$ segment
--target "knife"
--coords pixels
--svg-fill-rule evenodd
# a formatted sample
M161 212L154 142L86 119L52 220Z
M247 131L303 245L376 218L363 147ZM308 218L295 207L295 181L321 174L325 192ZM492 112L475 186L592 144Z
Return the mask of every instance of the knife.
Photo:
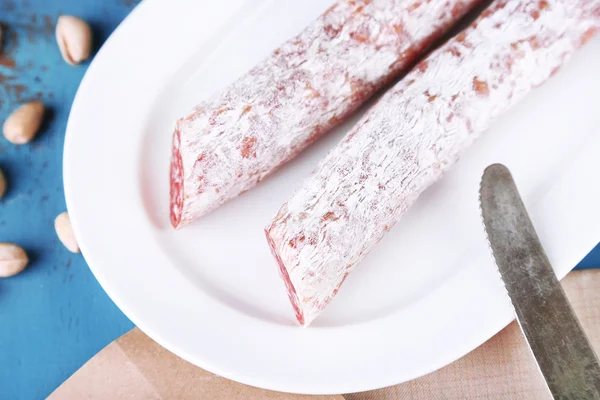
M483 223L496 264L514 308L517 320L553 397L557 399L600 399L600 363L573 310L555 274L541 244L509 170L501 164L495 164L486 168L480 185L480 204Z

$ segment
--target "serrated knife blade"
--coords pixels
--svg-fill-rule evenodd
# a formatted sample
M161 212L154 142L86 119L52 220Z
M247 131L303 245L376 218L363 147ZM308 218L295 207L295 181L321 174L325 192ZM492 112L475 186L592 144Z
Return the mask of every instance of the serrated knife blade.
M576 316L554 272L542 246L509 170L501 164L494 164L485 169L480 188L480 204L483 223L496 264L514 308L517 319L551 393L555 399L600 399L600 363Z

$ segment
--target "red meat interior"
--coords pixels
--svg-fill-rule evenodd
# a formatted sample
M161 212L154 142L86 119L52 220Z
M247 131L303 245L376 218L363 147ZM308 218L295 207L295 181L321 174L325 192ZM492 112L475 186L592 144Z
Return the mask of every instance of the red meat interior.
M177 228L181 223L183 200L183 168L181 156L179 149L180 147L180 133L178 129L176 129L173 135L172 152L170 171L170 219L174 228Z
M276 249L275 244L270 235L269 229L266 229L265 232L268 243L272 253L276 260L279 267L280 274L285 283L288 295L294 309L297 319L301 325L304 325L304 317L302 311L300 307L299 300L295 289L293 284L290 279L288 272Z

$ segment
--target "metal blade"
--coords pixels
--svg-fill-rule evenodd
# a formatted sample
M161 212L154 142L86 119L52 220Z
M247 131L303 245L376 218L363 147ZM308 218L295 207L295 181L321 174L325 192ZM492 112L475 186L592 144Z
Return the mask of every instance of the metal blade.
M555 399L600 399L600 366L598 359L570 305L545 253L519 194L509 170L501 164L494 164L485 169L480 188L480 202L483 221L488 238L497 266L515 310L518 321L551 392Z

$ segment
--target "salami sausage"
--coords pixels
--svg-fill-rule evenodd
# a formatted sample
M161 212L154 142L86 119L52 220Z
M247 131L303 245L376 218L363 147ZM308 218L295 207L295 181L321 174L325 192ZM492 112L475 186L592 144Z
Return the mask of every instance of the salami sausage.
M285 43L262 62L221 92L197 106L191 114L177 121L173 137L170 183L170 214L173 227L181 227L252 187L319 137L343 120L387 82L412 65L429 46L480 0L343 0L338 2L299 35Z
M424 190L441 177L478 135L487 129L495 118L514 105L533 88L541 84L557 72L577 48L591 38L600 26L600 0L497 0L471 25L425 59L374 106L326 157L287 203L283 205L266 230L267 239L278 264L299 322L307 326L327 305L336 294L348 274L398 220Z

